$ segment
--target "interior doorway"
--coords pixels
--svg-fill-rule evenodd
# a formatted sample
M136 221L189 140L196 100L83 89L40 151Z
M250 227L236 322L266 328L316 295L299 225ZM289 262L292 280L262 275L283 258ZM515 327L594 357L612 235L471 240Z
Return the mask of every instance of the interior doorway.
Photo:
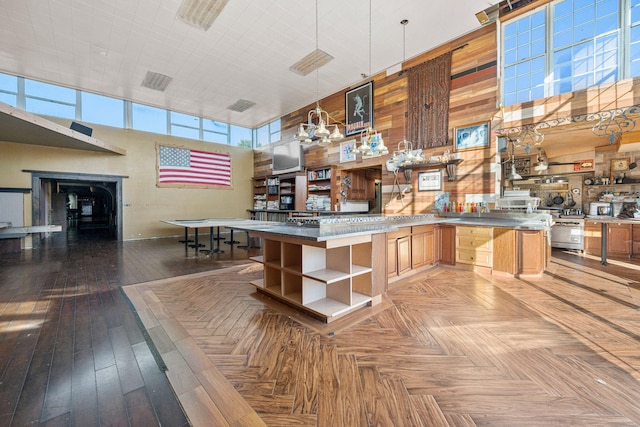
M367 202L367 213L372 214L382 214L382 165L374 165L373 166L345 169L341 171L341 177L349 177L348 182L348 188L341 188L341 202L351 202L358 203Z
M30 171L32 175L32 208L34 225L46 225L50 224L61 225L69 238L89 237L96 239L122 240L122 177L116 176ZM38 244L35 240L34 247Z

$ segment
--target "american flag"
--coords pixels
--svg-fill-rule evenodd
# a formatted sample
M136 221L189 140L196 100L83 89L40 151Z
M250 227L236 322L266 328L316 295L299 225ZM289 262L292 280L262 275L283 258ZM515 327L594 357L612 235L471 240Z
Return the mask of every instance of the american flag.
M231 186L231 160L229 154L216 153L163 146L159 146L159 162L158 179L159 183L182 184L191 184L225 186Z

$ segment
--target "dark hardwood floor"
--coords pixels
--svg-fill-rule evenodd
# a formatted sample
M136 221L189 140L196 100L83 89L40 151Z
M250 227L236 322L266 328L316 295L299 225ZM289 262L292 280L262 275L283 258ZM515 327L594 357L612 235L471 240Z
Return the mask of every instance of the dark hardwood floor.
M221 245L226 253L194 257L192 248L186 257L184 247L177 239L160 239L119 243L109 239L101 229L75 230L65 235L59 233L45 240L39 249L0 255L0 426L44 425L49 426L179 426L188 425L188 421L171 388L164 372L159 369L127 302L119 286L221 268L247 261L247 250Z
M266 425L384 426L388 425L497 426L638 426L640 417L640 262L613 258L605 268L597 258L556 250L549 268L542 278L522 279L481 275L442 266L393 284L381 305L326 326L300 316L266 297L257 297L251 286L221 272L212 279L169 279L247 263L248 251L221 244L226 253L195 257L173 238L115 243L98 232L48 238L40 249L0 255L0 426L46 425L51 426L181 426L189 423L176 395L189 396L188 384L229 383ZM157 311L183 329L154 330L154 339L170 358L178 350L193 355L192 361L202 371L181 372L171 388L167 375L160 370L120 287L147 289ZM195 425L249 425L249 417L243 422L229 422L238 406L222 407L217 411L224 423L199 418ZM207 356L197 359L197 350Z

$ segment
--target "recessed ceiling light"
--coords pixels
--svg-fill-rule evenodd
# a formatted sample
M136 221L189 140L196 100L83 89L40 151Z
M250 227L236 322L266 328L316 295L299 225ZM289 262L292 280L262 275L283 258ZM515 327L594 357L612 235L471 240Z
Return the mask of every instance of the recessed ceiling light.
M171 77L159 73L148 71L143 82L142 81L142 86L155 90L164 91L172 79Z
M243 112L252 107L257 103L247 100L240 99L230 106L227 108L233 111L239 112Z
M186 23L206 31L208 30L227 4L228 0L183 0L183 1L177 13L177 17Z
M294 64L288 69L295 73L304 76L321 67L329 62L335 58L321 49L316 49Z

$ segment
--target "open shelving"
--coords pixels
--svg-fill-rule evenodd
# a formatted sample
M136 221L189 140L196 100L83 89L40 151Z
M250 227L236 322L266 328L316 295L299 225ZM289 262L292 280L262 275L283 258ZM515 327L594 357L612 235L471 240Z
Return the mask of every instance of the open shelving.
M252 282L258 289L279 299L304 310L328 322L358 307L371 303L374 296L373 281L372 241L370 235L336 241L322 242L293 241L285 237L271 236L263 238L263 256L250 258L264 265L264 279Z

